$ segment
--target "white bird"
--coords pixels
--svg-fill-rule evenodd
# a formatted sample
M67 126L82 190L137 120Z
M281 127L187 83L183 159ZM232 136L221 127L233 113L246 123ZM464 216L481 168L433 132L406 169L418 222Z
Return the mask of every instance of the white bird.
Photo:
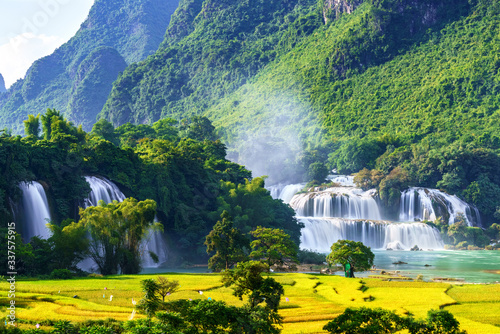
M113 295L111 295L109 301L112 301Z
M134 298L132 298L132 304L135 305L136 305L136 300L135 302Z

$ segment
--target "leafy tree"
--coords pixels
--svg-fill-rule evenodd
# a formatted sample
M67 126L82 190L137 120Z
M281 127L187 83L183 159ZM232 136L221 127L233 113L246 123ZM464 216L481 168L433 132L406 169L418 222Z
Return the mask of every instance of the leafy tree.
M466 220L464 215L461 213L459 214L458 214L456 219L454 223L448 227L447 235L453 240L453 244L456 245L462 241L466 241L468 237L468 233Z
M264 279L262 276L263 272L268 271L268 265L259 261L250 261L246 262L241 262L233 269L224 271L223 276L223 282L226 287L234 285L234 290L233 294L241 299L243 298L243 295L249 295L249 306L253 308L257 307L260 303L265 302L266 304L266 308L273 312L277 312L281 296L284 294L284 289L280 284L270 277Z
M379 193L381 198L386 205L392 205L397 204L401 196L401 192L406 189L409 185L410 180L408 172L404 169L398 166L391 171L380 183L379 188Z
M402 330L401 318L393 312L379 308L372 309L370 308L362 307L358 309L348 308L340 315L322 328L330 333L370 334L393 333Z
M94 124L90 133L92 135L109 141L116 145L120 145L119 138L112 123L102 118L101 118Z
M264 261L268 266L268 270L274 265L282 266L286 264L297 263L297 255L298 247L290 238L290 236L280 229L265 228L258 226L255 230L249 233L256 239L250 243L252 250L250 256L251 258Z
M211 232L207 235L205 243L208 254L215 252L215 253L209 260L209 268L215 271L227 270L239 261L243 261L246 257L244 250L248 245L248 241L239 230L233 227L234 224L227 211L223 211L221 218L223 219L217 222Z
M53 254L56 268L61 269L65 268L72 270L76 270L76 265L87 256L89 245L89 241L86 236L87 232L83 223L83 222L76 223L68 218L60 224L62 225L52 224L47 225L53 234L48 240L53 243Z
M65 120L58 110L48 108L46 114L42 115L41 114L41 119L42 127L44 135L44 139L49 140L52 138L52 123L56 122L57 120L61 121Z
M354 271L365 271L372 267L374 258L374 255L370 248L366 246L361 242L357 242L349 240L340 240L331 245L331 253L326 258L327 263L330 265L334 265L340 263L346 271L346 265L349 264Z
M323 329L330 333L371 334L378 334L399 332L405 330L412 334L436 333L437 334L465 334L465 331L460 330L458 321L454 318L452 314L444 310L429 310L425 321L412 318L411 316L400 316L393 311L386 310L379 308L372 309L364 307L359 308L348 308L339 316L325 325Z
M151 319L160 308L160 300L157 295L159 287L157 282L153 279L147 279L141 281L141 286L144 293L144 297L140 301L137 308L145 312L150 322Z
M364 190L368 190L373 188L377 188L384 176L382 172L376 169L370 170L364 167L362 170L355 174L354 178L354 182L356 186Z
M106 205L102 200L97 207L89 207L85 209L80 209L80 222L84 224L90 233L91 239L89 251L92 258L98 266L101 273L105 275L116 273L119 266L123 273L136 273L140 271L140 257L139 246L149 227L153 226L160 227L153 224L156 208L156 203L152 200L147 200L139 202L132 198L128 198L121 202L114 201Z
M328 169L323 162L315 162L311 164L310 164L307 171L308 175L308 181L314 183L319 184L323 183L328 175Z
M217 199L218 207L214 215L220 216L223 210L228 211L229 215L233 218L234 226L242 231L242 233L247 233L259 226L267 228L275 228L282 229L296 244L300 244L301 229L303 225L296 220L294 210L290 207L281 201L272 199L269 194L269 191L264 188L264 182L265 178L257 177L250 180L245 180L244 183L237 184L233 182L220 182L221 191Z
M26 136L30 137L30 136L34 138L35 139L39 139L40 133L40 115L39 113L36 117L33 115L28 115L28 119L23 121L25 128L25 132Z
M162 276L158 276L156 280L157 288L157 292L162 298L163 303L165 300L165 296L169 295L173 293L178 290L179 286L179 282L176 280L168 280L166 277Z
M180 127L181 130L185 131L185 137L193 139L200 141L208 140L211 141L215 141L220 138L216 133L215 128L207 117L201 116L194 116L188 120L183 120Z

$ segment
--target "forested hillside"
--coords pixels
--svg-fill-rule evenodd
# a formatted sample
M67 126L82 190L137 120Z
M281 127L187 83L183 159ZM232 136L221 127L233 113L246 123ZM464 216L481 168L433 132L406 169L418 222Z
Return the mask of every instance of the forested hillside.
M29 69L24 79L18 81L5 93L0 95L0 128L9 127L16 133L23 133L23 121L29 113L42 112L48 108L56 108L61 111L73 121L90 131L97 115L102 108L112 87L112 83L128 64L145 59L149 55L155 52L162 41L171 16L178 4L178 0L135 0L131 1L117 0L96 0L87 19L73 38L59 48L51 55L37 60Z
M312 163L320 163L344 173L354 173L366 167L381 172L382 177L374 183L388 200L410 185L437 187L459 195L479 206L483 214L492 219L500 200L500 180L496 171L500 166L498 58L499 1L466 0L314 1L231 2L216 0L181 2L160 49L145 61L129 67L116 82L101 115L117 125L127 122L151 122L164 117L178 118L193 114L204 114L212 120L230 147L232 157L258 174L272 174L271 182L302 180Z
M117 185L126 197L132 197L141 201L150 199L156 202L156 216L163 225L168 241L169 258L172 262L181 261L197 262L207 258L205 238L224 211L230 215L235 228L246 234L258 226L282 228L298 246L301 226L295 219L293 209L278 200L273 200L264 186L264 178L251 178L251 173L243 167L225 159L226 147L215 135L213 126L203 118L194 118L179 124L171 120L161 120L151 125L125 125L114 129L111 124L103 120L95 124L91 133L86 133L69 122L58 112L52 109L40 117L31 116L25 121L27 137L0 135L0 227L6 227L9 222L16 221L18 230L26 238L21 221L23 194L20 183L36 181L42 185L47 196L53 224L64 226L70 220L79 221L78 207L84 207L91 189L84 176L106 177ZM44 133L39 132L40 124Z

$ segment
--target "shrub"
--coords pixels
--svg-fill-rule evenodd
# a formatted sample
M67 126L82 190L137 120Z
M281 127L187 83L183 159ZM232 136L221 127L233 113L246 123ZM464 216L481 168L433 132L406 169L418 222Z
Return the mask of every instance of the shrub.
M72 274L70 270L66 269L55 269L51 272L50 277L52 279L71 279L73 275Z

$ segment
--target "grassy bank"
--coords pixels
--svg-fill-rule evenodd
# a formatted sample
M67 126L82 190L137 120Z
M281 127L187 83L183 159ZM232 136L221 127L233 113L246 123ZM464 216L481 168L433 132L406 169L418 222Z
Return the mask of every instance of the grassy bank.
M454 315L468 333L486 334L491 333L500 333L500 285L453 285L441 283L383 281L378 279L349 279L337 276L292 273L272 275L285 287L285 295L282 301L280 313L284 318L283 333L321 333L324 325L348 307L380 307L396 311L401 314L410 312L417 317L425 317L428 310L443 307ZM101 319L112 318L123 321L129 319L134 307L131 300L139 301L142 296L140 281L147 278L156 278L157 275L126 275L100 278L87 278L67 280L27 281L17 281L16 286L16 314L20 321L20 327L33 328L36 323L44 324L43 320L69 320L75 322L80 322L91 319ZM207 298L225 301L230 304L241 306L243 302L234 297L231 289L222 287L219 274L163 274L171 279L180 281L180 290L168 298L169 300ZM6 315L8 285L4 280L0 285L0 316ZM135 318L143 316L136 313Z

